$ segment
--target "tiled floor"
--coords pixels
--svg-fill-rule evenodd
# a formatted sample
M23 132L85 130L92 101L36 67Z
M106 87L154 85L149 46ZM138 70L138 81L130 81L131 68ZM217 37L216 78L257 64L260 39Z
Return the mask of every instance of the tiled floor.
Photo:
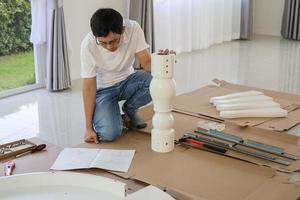
M250 85L268 89L283 91L298 94L300 94L300 42L290 41L279 38L280 37L256 36L250 41L234 41L221 44L202 50L190 53L186 53L178 55L178 63L175 70L175 79L177 83L177 94L179 94L199 88L210 83L213 78L223 79L230 82ZM71 146L83 142L84 128L84 119L81 92L81 81L77 80L73 82L72 90L56 93L51 93L41 89L26 93L2 99L0 99L0 143L6 142L16 139L37 136L50 142L63 146ZM289 132L300 136L300 128L296 127Z

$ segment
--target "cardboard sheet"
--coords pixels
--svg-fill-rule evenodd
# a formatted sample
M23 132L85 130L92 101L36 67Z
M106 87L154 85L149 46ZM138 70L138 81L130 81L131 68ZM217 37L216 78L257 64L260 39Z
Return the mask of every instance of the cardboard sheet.
M148 127L139 132L134 130L126 132L120 139L112 143L90 144L84 143L77 147L100 148L131 149L137 150L128 173L122 173L110 172L121 177L141 181L164 189L178 199L211 199L215 200L224 199L273 199L277 200L286 199L297 199L300 195L300 187L293 184L289 184L286 176L281 176L275 173L276 171L272 168L264 166L265 163L257 165L255 161L244 162L240 160L195 149L177 146L173 152L161 154L151 151L150 134L152 128L151 123L153 112L152 106L147 106L140 110L140 114L148 121ZM240 127L235 124L230 123L226 124L227 130L235 134L244 134L241 136L262 141L273 142L278 145L285 144L294 148L299 138L294 136L261 129ZM196 127L197 123L200 119L198 117L186 115L181 113L173 113L175 120L176 140L185 133L190 132ZM97 173L96 169L93 173Z
M175 111L186 113L192 113L197 115L200 117L209 118L216 121L219 120L225 120L219 116L219 113L212 104L208 103L211 97L224 95L232 93L250 90L255 90L263 92L266 95L274 98L274 101L280 103L281 107L288 111L288 116L285 118L240 118L236 119L226 120L237 124L241 126L255 126L266 129L278 131L285 131L295 126L300 123L300 96L286 93L278 92L240 85L236 84L232 84L224 81L214 80L217 85L209 85L200 89L184 94L180 95L176 97L173 103L173 107Z
M286 153L294 154L300 157L300 146L298 145L299 137L287 134L284 134L284 132L277 132L263 129L255 127L242 127L235 124L236 123L227 122L225 125L226 128L224 132L241 137L244 139L249 139L268 144L280 147L284 149ZM229 150L226 154L231 157L240 159L242 160L260 165L268 166L280 171L288 172L289 173L300 170L300 159L296 161L292 161L291 165L287 166L279 164L269 161L257 158ZM181 137L186 133L193 133L193 131L197 126L198 121L202 120L195 116L187 115L181 113L173 112L173 116L175 120L174 128L175 130L175 139L179 139ZM140 131L151 133L152 126L151 117L145 117L149 119L147 120L148 126ZM289 160L284 158L282 159Z
M0 169L4 169L5 162L9 160L14 160L15 164L15 168L13 170L13 174L17 174L35 172L43 172L48 171L56 159L62 148L56 145L47 142L37 138L31 138L30 141L36 144L40 144L44 143L48 146L44 150L30 154L28 154L18 158L13 157L9 158L6 160L2 160L0 163ZM3 173L0 175L4 175Z
M46 143L47 147L46 149L40 152L37 152L33 154L29 154L25 156L17 158L8 158L10 159L0 161L0 169L4 169L5 162L9 160L13 159L16 165L13 171L13 175L18 174L37 172L47 172L55 161L57 157L63 148L53 144L49 143L38 138L31 138L30 141L36 144ZM120 181L127 184L127 193L130 194L143 188L148 185L148 184L130 179L125 179L110 173L104 170L96 169L87 169L83 170L74 170L77 172L81 173L94 174L106 177ZM4 173L0 173L0 177L5 175Z
M264 199L259 197L263 195L265 199L272 199L274 193L279 197L285 196L288 192L292 200L300 196L300 187L292 184L287 184L280 181L273 180L276 171L268 167L256 165L204 151L177 146L173 152L161 154L151 151L150 136L151 135L134 131L129 131L118 140L112 143L91 144L83 143L77 147L100 148L110 148L121 149L136 148L136 154L128 173L120 173L110 172L121 177L133 179L145 182L163 188L179 199L212 199L216 200L221 199ZM271 194L265 194L264 190L275 191Z

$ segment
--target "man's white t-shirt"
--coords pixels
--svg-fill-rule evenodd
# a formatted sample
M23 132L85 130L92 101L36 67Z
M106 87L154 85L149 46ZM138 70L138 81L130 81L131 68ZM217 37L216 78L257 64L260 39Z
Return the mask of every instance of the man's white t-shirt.
M97 89L109 87L125 79L134 72L133 66L135 59L135 54L150 47L145 40L144 33L139 25L136 21L128 20L124 20L123 25L125 28L124 32L121 36L120 44L117 50L113 52L111 52L100 45L96 45L95 36L90 31L83 40L81 44L81 77L86 78L97 77Z

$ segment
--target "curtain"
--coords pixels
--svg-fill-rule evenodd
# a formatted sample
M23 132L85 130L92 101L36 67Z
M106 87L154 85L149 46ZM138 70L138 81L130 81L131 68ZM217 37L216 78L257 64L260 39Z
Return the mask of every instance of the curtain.
M42 44L46 42L46 39L47 35L45 29L46 31L46 20L47 20L46 16L47 4L47 0L31 0L31 9L32 19L31 30L42 30L40 31L31 31L30 40L33 44Z
M64 13L62 5L56 0L49 0L49 5L47 21L48 44L47 45L47 83L46 85L48 90L52 91L56 91L65 89L71 87L71 81L69 67L69 59L67 46L65 25L64 18Z
M284 38L296 40L300 40L300 0L285 0L283 17L282 20L281 34Z
M145 34L145 38L150 47L150 49L149 47L150 53L154 52L154 35L153 14L153 1L151 0L130 0L129 7L129 19L131 19L137 21L140 25ZM140 62L136 59L134 64L134 68L137 69L141 69Z
M150 46L150 52L153 52L154 48L154 35L153 16L153 1L151 0L130 0L129 16L129 20L130 19L137 21L140 25L144 32L146 41Z
M300 94L300 69L299 65L300 61L300 44L299 42L295 42L291 40L286 40L282 39L281 41L280 56L280 71L279 76L280 74L279 80L280 90L285 92L297 94Z
M241 0L161 0L154 0L154 4L155 44L156 50L165 48L174 49L177 53L184 52L188 52L209 47L211 45L240 38L241 10Z
M71 82L69 66L69 58L68 54L66 32L64 18L64 14L62 0L31 0L32 10L32 18L31 41L35 44L46 44L47 48L46 53L46 88L50 91L57 91L69 88L71 86ZM42 11L38 10L41 9Z
M240 38L243 39L250 39L252 34L253 18L253 1L251 0L242 0L241 3L241 23Z

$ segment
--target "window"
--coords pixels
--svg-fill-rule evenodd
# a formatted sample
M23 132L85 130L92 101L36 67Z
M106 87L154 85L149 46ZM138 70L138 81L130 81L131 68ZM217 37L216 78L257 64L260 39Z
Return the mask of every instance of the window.
M30 1L26 0L0 0L0 97L26 91L40 86L37 83L41 82L35 66L35 56L33 44L28 40L30 39L31 23L31 8Z

